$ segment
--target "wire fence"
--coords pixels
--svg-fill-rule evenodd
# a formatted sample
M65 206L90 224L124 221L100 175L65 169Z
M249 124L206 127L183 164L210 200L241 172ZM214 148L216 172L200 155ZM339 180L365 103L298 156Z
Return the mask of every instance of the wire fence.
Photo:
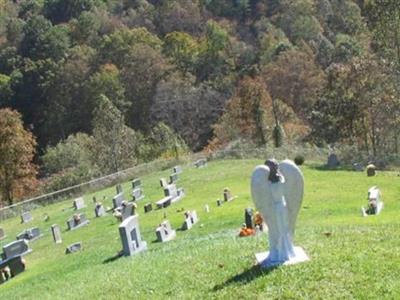
M158 160L140 165L82 183L77 185L36 197L22 201L6 207L0 208L0 220L2 220L20 215L23 212L32 210L39 207L62 201L66 199L79 196L89 192L94 191L126 181L131 180L136 177L171 168L175 165L181 164L187 167L200 158L206 158L209 160L250 159L258 159L275 158L279 160L287 158L293 159L297 155L303 156L306 160L319 161L325 161L332 149L310 146L286 145L280 148L268 147L259 148L248 146L243 141L243 144L238 143L224 150L207 153L200 153L183 156L178 159L170 159ZM342 158L346 158L346 151L336 149L336 153ZM362 157L355 157L355 153L350 151L351 155L355 161L362 161Z

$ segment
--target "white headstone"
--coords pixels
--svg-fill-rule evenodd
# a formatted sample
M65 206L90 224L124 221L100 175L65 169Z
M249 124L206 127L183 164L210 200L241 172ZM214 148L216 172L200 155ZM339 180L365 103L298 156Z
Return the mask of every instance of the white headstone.
M31 213L28 211L29 212L25 212L21 214L21 223L27 223L33 220Z
M51 226L51 228L53 239L56 244L62 243L61 232L61 231L60 227L56 224L55 224Z
M168 220L166 220L163 222L157 227L156 232L157 240L160 242L166 242L171 240L175 238L176 236L176 231L174 230L172 230L170 223Z
M84 201L83 197L78 197L80 198L76 198L73 202L73 206L75 210L78 210L86 207Z

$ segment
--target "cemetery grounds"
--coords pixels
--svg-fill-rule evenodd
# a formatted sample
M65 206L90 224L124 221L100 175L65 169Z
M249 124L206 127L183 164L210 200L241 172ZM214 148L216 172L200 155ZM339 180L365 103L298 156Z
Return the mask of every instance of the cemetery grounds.
M377 177L367 177L366 173L346 170L325 170L319 167L323 163L311 163L301 166L305 179L305 193L296 228L295 245L302 246L312 261L296 265L281 267L267 271L262 271L254 265L256 252L267 251L267 234L242 238L237 237L244 218L244 208L254 206L250 196L250 177L253 169L262 160L221 160L209 162L207 167L197 169L192 166L184 166L177 185L185 188L186 196L180 201L163 210L155 210L144 215L143 206L148 202L154 202L164 197L158 179L171 175L170 169L157 172L141 177L142 185L146 197L138 202L139 221L142 237L148 244L148 250L132 257L119 257L115 256L122 248L118 230L119 223L111 214L101 218L94 218L93 195L100 199L106 196L103 206L112 207L112 198L115 194L115 186L83 196L87 207L81 210L90 219L90 224L74 231L66 232L66 220L74 214L71 199L32 211L33 221L27 224L20 224L20 218L7 219L0 223L8 237L0 242L0 247L14 240L16 235L26 228L38 226L44 234L42 238L29 244L34 251L25 257L27 264L26 271L0 286L0 299L283 299L400 299L400 179L395 172L378 172ZM164 213L175 230L183 224L182 210L197 210L200 220L190 231L177 231L177 239L166 243L156 243L155 228L163 221ZM367 206L367 189L376 184L382 192L384 208L379 216L361 217L360 206ZM221 199L224 187L228 187L237 198L218 207L215 200ZM50 230L52 223L61 226L63 244L54 244ZM83 251L65 256L65 248L75 242L82 242ZM126 200L130 199L131 185L126 181L123 185ZM43 220L45 213L51 217L47 223ZM211 208L208 214L203 210L206 204Z

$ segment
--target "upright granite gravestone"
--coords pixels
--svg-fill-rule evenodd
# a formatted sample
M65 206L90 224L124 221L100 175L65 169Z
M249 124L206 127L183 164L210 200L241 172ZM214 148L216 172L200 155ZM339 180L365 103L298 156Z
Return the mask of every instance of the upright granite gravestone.
M141 187L141 180L138 178L134 178L136 179L133 179L131 183L132 183L132 188L133 190L137 188Z
M252 208L246 208L245 211L245 220L246 228L254 229L255 226L253 216L254 215L253 210Z
M83 197L78 197L80 198L76 198L73 202L73 206L75 210L79 210L84 208L86 207Z
M165 187L168 185L167 180L164 178L160 178L160 186L164 188Z
M174 174L171 174L169 178L170 178L170 180L169 184L173 184L177 182L179 178L177 173L172 173Z
M370 163L371 164L368 164L366 168L367 172L367 176L370 177L372 177L376 175L376 166L374 164Z
M173 173L180 174L182 173L182 167L178 165L174 167L173 168Z
M68 218L67 224L68 230L72 230L70 231L77 229L90 223L87 219L85 214L75 214L74 216L69 219Z
M328 168L335 168L339 166L340 164L340 163L336 154L333 153L329 155L327 163Z
M27 223L33 220L31 213L28 211L29 212L25 212L21 214L21 223Z
M192 211L188 211L184 213L185 218L184 222L182 226L182 230L188 230L192 228L192 226L198 222L197 212L194 210Z
M51 230L54 242L57 244L62 243L61 232L61 230L59 226L60 225L54 224L51 226Z
M95 216L97 217L101 217L106 215L107 214L104 207L101 203L97 203L95 207Z
M261 213L268 226L269 232L269 249L270 251L256 254L256 258L261 267L268 268L278 265L287 264L293 264L309 260L309 258L301 247L295 247L293 241L296 219L301 206L304 190L304 179L301 171L291 160L285 160L280 163L273 159L265 161L265 165L260 165L256 167L252 175L251 184L251 194L256 207Z
M144 195L142 190L141 187L137 187L139 188L135 188L132 192L132 195L133 201L138 201L144 198Z
M17 256L15 256L9 259L4 260L0 260L0 284L1 284L10 279L21 273L25 270L25 262L21 255Z
M33 251L30 249L26 240L22 239L20 240L15 241L3 246L3 251L2 258L5 260L18 256L25 255Z
M121 207L121 217L122 221L126 219L131 216L135 215L136 205L135 203L129 202L123 202L122 206Z
M144 207L144 213L147 213L153 210L153 208L151 203L147 203Z
M224 201L227 202L234 200L235 198L236 197L232 196L232 194L229 188L225 188L223 192Z
M3 240L6 236L3 228L0 228L0 240Z
M120 207L121 207L123 200L124 202L124 197L123 193L118 193L115 197L114 195L112 202L113 200L113 208L116 209Z
M130 256L138 253L147 249L147 243L141 239L141 236L139 226L138 215L134 215L124 220L119 227L119 231L121 240L123 247L123 254L126 256Z
M171 240L175 238L176 236L176 231L174 230L172 230L170 223L168 220L166 220L163 222L157 227L156 232L157 240L160 242L166 242Z
M353 170L359 172L363 172L364 170L364 166L360 163L353 163Z
M121 184L117 184L116 187L116 193L118 194L123 193L123 189Z
M35 228L30 228L25 230L19 234L17 236L17 240L25 239L26 240L33 241L43 236L44 235L40 233L40 229L37 227L33 227Z

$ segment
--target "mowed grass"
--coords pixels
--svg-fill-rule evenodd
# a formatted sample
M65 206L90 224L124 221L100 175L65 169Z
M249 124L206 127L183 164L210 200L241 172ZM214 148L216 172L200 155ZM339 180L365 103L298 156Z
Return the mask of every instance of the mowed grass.
M82 209L91 221L89 225L71 232L66 231L66 220L73 214L72 199L33 211L34 222L22 225L17 217L0 223L9 237L0 242L3 245L15 239L16 234L31 226L39 226L45 236L29 245L34 251L26 256L27 270L0 287L0 299L400 299L400 179L395 172L379 172L376 177L367 177L365 173L341 170L335 171L320 170L316 164L302 166L306 182L303 206L299 214L295 239L295 244L303 247L312 260L306 263L263 271L254 266L254 253L268 250L267 234L244 238L236 237L244 220L244 209L253 205L250 195L250 178L253 168L262 161L255 160L226 160L209 163L207 168L197 169L190 167L184 168L178 186L185 187L186 197L166 209L143 214L144 203L157 201L164 196L159 184L159 178L168 176L171 171L166 170L141 178L146 198L137 203L142 237L148 244L148 250L136 256L117 258L116 254L122 248L118 231L119 224L112 215L101 218L94 218L93 194L100 200L104 195L108 198L103 204L111 207L111 199L115 192L115 187L85 195L86 209ZM177 231L177 239L167 243L156 243L155 228L162 221L165 214L175 229L181 226L183 221L183 212L176 211L182 209L196 209L201 221L189 231ZM366 203L367 189L377 184L382 191L385 208L379 216L361 217L359 208ZM222 198L223 187L229 187L238 198L220 207L216 206L216 199ZM53 243L49 227L55 223L61 225L63 243L58 245ZM84 251L65 256L66 246L79 240L83 243ZM130 182L123 184L126 197L130 197ZM51 218L49 222L43 222L43 216L46 212ZM204 211L204 204L210 205L210 213Z

